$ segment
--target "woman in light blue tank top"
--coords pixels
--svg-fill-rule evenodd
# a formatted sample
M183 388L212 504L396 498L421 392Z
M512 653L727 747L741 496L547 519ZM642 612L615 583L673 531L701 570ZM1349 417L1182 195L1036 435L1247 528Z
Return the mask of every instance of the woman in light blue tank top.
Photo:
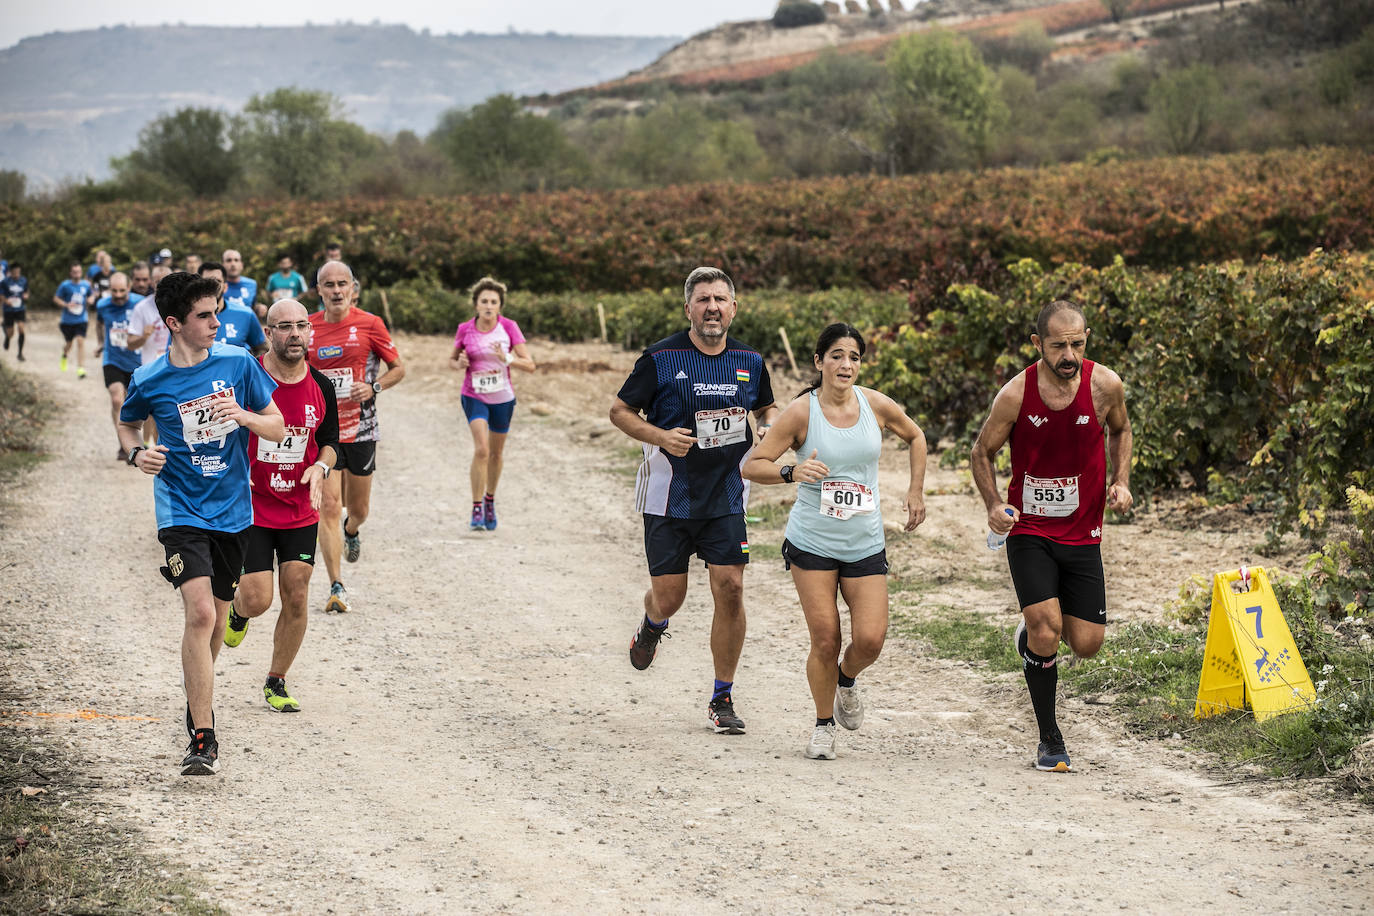
M861 725L865 708L854 679L879 657L888 625L887 565L878 473L883 430L891 431L910 445L910 478L903 508L905 531L914 530L924 519L925 437L920 428L895 401L880 392L855 385L865 347L860 331L840 322L827 327L820 336L812 358L821 378L782 412L742 469L743 477L760 484L797 483L798 491L787 525L782 557L793 576L812 642L805 670L816 707L816 723L805 753L812 759L835 759L836 723L852 731ZM841 658L840 592L850 609L852 640ZM774 463L788 449L795 449L801 463L779 467Z

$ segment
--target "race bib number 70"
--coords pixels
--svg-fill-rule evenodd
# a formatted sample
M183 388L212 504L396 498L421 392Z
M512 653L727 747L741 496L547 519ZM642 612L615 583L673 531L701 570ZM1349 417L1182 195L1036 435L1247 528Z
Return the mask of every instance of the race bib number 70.
M747 434L747 411L743 406L719 409L697 411L694 416L699 448L704 449L716 448L745 441Z

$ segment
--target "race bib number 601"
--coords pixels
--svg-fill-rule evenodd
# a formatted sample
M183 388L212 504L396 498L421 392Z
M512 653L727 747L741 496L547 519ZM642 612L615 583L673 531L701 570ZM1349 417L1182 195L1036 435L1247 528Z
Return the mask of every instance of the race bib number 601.
M746 441L747 432L747 411L742 407L721 408L723 409L697 411L694 416L699 448L704 449L715 448Z
M852 481L827 479L821 482L820 513L828 517L847 519L856 515L870 514L876 510L876 503L872 489L865 485Z
M1022 492L1023 514L1051 518L1072 516L1079 508L1079 477L1053 478L1039 478L1025 475Z

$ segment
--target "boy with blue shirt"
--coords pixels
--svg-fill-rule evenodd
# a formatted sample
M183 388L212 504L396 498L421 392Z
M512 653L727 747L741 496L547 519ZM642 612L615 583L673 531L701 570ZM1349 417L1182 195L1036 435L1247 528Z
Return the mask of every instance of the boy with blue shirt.
M248 445L250 431L263 439L280 442L286 432L281 414L271 399L276 385L248 351L215 343L218 283L180 271L163 278L156 290L156 302L171 339L168 352L134 371L117 430L130 464L153 477L157 523L167 562L160 572L180 591L185 612L181 652L191 740L182 763L182 775L210 775L218 770L218 749L212 709L214 665L243 561L244 537L252 522ZM160 442L151 448L143 446L142 425L150 414L157 420Z
M5 278L0 279L0 302L3 302L3 348L8 351L12 335L17 332L17 357L20 362L25 360L23 353L25 339L26 304L29 297L28 280L22 276L22 266L17 262L11 263L5 262L4 267Z
M103 340L102 368L105 384L110 396L112 421L117 433L120 413L134 370L142 364L140 351L129 348L129 319L131 310L143 297L131 293L129 279L123 272L116 272L109 277L109 294L97 303L96 310ZM116 460L125 461L128 456L122 446L117 453Z
M266 316L266 307L257 304L258 285L256 281L242 275L243 261L241 254L237 250L228 249L223 252L221 260L223 273L224 299L226 306L244 308L254 312L260 320Z
M255 355L261 355L267 348L266 339L259 320L252 309L238 306L225 297L226 282L224 266L216 262L204 262L198 270L199 276L212 278L218 282L221 293L218 317L220 324L216 340L244 347Z
M59 325L64 338L64 345L60 361L61 372L68 369L68 354L75 339L77 347L77 378L83 378L87 375L84 366L84 344L88 326L88 316L87 307L90 301L93 288L90 282L83 278L83 268L79 262L73 262L69 268L69 278L58 286L52 302L62 310Z

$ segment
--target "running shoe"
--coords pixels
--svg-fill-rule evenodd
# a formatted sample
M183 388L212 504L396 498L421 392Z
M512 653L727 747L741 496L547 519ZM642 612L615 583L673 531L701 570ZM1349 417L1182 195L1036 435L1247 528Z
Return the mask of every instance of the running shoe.
M1035 765L1037 770L1051 772L1071 772L1070 759L1061 735L1058 731L1039 743Z
M863 698L857 686L847 688L837 685L833 706L833 715L837 723L848 730L857 730L863 722L865 709Z
M181 776L204 776L216 774L219 767L217 741L204 730L197 730L188 745L187 752L182 763Z
M349 610L349 606L347 602L347 593L342 583L336 581L331 585L329 597L325 603L324 610L327 613L334 612L341 613L345 613Z
M805 750L805 756L810 759L817 759L832 760L836 759L835 745L836 739L836 725L832 723L815 726L809 742Z
M708 715L717 734L745 734L745 723L736 715L730 696L726 695L712 700L708 706Z
M249 619L238 615L231 604L222 643L227 647L232 648L239 646L245 637Z
M645 670L650 666L655 657L659 642L663 638L668 636L666 622L664 627L654 627L649 624L646 618L641 618L640 624L634 635L629 649L630 659L634 668L638 670Z
M11 334L5 333L3 341L3 349L8 351L10 344L11 338Z
M60 371L66 372L68 368L68 359L65 355L60 358Z
M287 713L300 712L300 704L290 696L282 679L270 678L263 688L266 701L271 708L279 712Z
M185 712L185 727L189 738L194 738L195 734L195 728L189 704L187 704ZM212 721L211 728L214 729L214 714L212 709Z
M76 375L77 375L77 378L85 378L87 374L86 370L82 367L78 367Z
M347 523L348 519L346 515L343 522L343 538L345 549L345 558L349 563L357 562L360 557L361 548L360 541L360 530L358 534L349 535L347 532Z
M17 356L17 360L23 362L21 361L26 361L26 358L23 353L19 353Z
M486 530L491 531L497 529L497 520L494 508L494 499L485 499L483 503L483 522Z
M472 516L470 522L470 529L475 530L485 530L485 516L483 508L481 504L474 504L472 511Z

